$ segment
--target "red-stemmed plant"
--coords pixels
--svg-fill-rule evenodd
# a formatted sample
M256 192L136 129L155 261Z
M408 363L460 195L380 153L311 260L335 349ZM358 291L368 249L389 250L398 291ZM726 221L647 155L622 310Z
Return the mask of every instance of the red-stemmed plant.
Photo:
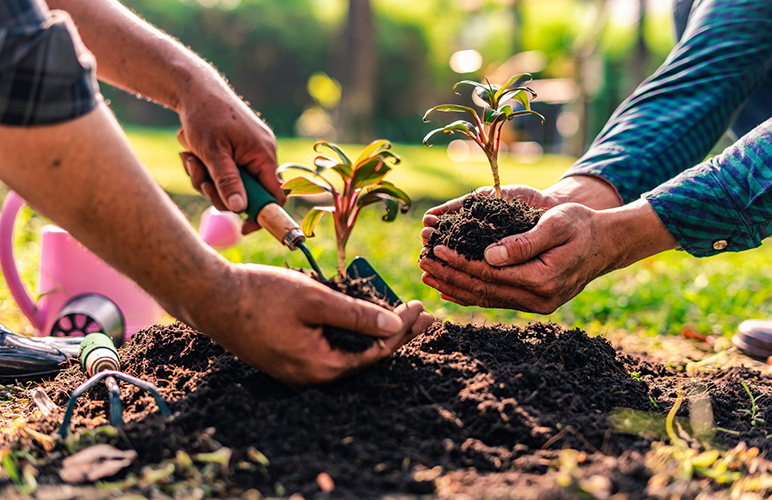
M382 219L387 222L393 221L400 212L405 213L410 209L411 201L407 194L392 183L383 179L401 159L390 151L391 145L387 140L376 140L369 144L353 163L337 144L322 142L315 143L314 150L320 153L320 148L325 147L334 152L336 159L321 154L314 159L314 168L291 164L284 167L279 171L299 170L307 174L287 181L282 185L288 196L298 195L329 194L332 199L332 205L313 207L305 217L302 224L303 233L308 237L314 236L314 231L318 223L325 213L331 213L334 221L338 258L338 271L341 276L345 276L346 263L345 248L362 208L381 202L385 203L386 212ZM331 171L336 173L342 182L334 182L325 175Z
M468 113L473 117L473 121L459 120L429 132L423 140L424 145L430 146L428 142L431 137L440 132L452 135L457 132L467 135L482 149L488 159L492 172L496 197L501 198L500 179L498 169L498 155L501 130L504 124L516 117L531 114L539 116L544 122L544 117L531 109L531 101L536 97L536 93L528 87L512 86L530 82L532 78L530 74L525 73L511 76L502 87L467 80L461 81L453 85L453 91L460 96L456 89L461 85L469 85L474 87L474 93L484 102L481 114L471 107L453 104L436 105L425 113L423 121L429 123L428 116L435 111ZM516 110L512 107L516 101L524 108Z

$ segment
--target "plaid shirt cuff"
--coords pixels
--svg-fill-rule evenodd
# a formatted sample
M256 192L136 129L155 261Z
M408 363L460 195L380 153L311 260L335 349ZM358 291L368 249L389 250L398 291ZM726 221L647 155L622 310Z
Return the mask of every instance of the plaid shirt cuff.
M0 125L25 126L50 124L70 120L91 111L101 100L95 74L95 62L93 56L83 45L69 16L65 12L56 11L45 14L45 19L41 22L29 24L19 24L0 28Z
M772 233L772 137L772 118L752 131L720 155L686 171L670 181L643 195L651 205L667 228L684 250L697 257L711 256L726 251L742 251L760 246L762 240Z

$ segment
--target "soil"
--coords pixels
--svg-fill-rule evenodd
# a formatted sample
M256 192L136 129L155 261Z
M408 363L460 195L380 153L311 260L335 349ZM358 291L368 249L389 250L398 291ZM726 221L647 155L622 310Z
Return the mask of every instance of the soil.
M643 435L621 432L613 426L622 407L661 419L675 400L678 386L699 387L711 403L715 425L731 432L715 438L726 447L744 441L768 454L772 449L765 425L754 427L742 410L751 404L740 382L745 381L759 400L761 418L772 423L772 405L766 404L772 391L770 376L748 368L700 372L687 377L680 366L666 367L650 357L627 355L614 349L607 340L547 323L534 323L526 327L456 325L437 322L423 335L377 365L323 387L296 392L244 364L204 336L179 323L143 330L121 349L126 372L158 386L174 416L161 418L151 397L134 387L121 383L125 421L117 447L136 449L140 460L117 477L139 472L142 466L172 459L179 449L191 454L227 447L233 451L230 472L212 494L235 495L254 488L264 496L300 494L305 498L367 499L398 495L467 499L508 498L577 498L576 490L560 488L555 481L561 448L583 451L581 473L586 477L601 475L608 478L607 493L642 499L649 476L642 459L657 433L651 429ZM80 398L73 421L77 433L105 422L106 390L99 386ZM53 380L40 385L56 404L64 406L72 390L85 379L75 363ZM29 417L28 427L48 434L57 430L62 413L47 417ZM49 454L48 466L39 468L41 485L58 483L58 456ZM321 472L330 476L335 488L327 494L321 488ZM689 499L708 486L701 485L683 497ZM678 416L689 417L689 405L683 405Z
M542 209L531 207L517 200L508 201L474 193L463 200L462 208L458 212L442 215L422 254L434 259L433 247L442 244L473 261L483 260L485 249L490 245L508 236L525 232L534 227L543 213Z
M353 279L349 277L343 277L337 275L331 279L320 279L322 283L334 290L354 298L366 300L389 310L394 310L393 306L377 293L375 289L369 284L370 279L366 278ZM374 337L343 329L326 325L322 331L332 348L346 352L357 353L363 352L370 348L376 341ZM314 277L318 279L315 273Z

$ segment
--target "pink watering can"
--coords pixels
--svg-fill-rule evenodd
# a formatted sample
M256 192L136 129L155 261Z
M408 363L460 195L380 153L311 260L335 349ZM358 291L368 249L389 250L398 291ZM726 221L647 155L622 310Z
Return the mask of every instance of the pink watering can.
M18 212L26 202L12 190L5 199L0 216L0 266L13 296L22 311L32 323L38 336L81 336L98 331L105 333L118 345L141 329L149 327L158 321L163 313L162 308L148 295L133 282L108 265L74 239L67 231L52 225L45 225L42 230L38 287L39 297L37 303L30 297L20 278L13 255L13 235L14 225Z

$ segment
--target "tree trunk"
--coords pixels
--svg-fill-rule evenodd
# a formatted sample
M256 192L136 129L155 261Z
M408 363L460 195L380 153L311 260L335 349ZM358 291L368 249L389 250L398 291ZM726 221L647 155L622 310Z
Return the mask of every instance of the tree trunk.
M372 140L375 91L375 71L376 67L373 13L370 0L350 0L348 17L343 38L341 74L342 93L339 111L338 133L340 142L348 142L366 143Z

